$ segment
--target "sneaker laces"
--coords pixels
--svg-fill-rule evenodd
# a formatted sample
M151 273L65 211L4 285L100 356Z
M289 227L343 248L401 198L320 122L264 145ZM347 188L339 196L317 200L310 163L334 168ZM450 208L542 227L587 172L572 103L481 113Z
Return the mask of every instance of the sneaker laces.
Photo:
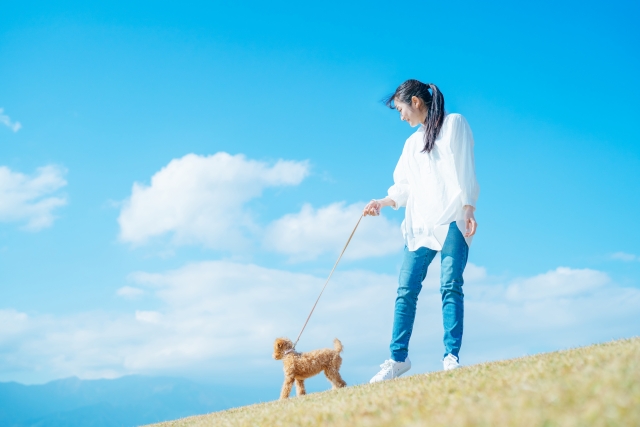
M382 374L383 376L387 374L388 372L393 370L393 367L394 361L390 359L389 360L385 360L380 366L381 370L379 374L378 375Z

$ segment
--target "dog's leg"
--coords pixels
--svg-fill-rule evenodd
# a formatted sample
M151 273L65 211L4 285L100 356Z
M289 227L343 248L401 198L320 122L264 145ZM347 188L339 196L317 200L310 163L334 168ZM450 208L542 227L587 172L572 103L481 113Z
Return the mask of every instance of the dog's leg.
M281 392L280 399L287 399L289 396L294 382L294 378L292 377L285 377L285 378Z
M304 380L302 379L296 379L295 382L297 395L300 396L304 395L306 394L306 390L304 384Z
M324 370L325 375L327 378L332 384L332 388L335 389L344 387L347 385L340 375L338 370L332 367L328 368Z
M339 372L342 363L342 359L340 355L336 354L330 364L324 371L325 375L332 384L333 389L345 387L347 384L342 378Z

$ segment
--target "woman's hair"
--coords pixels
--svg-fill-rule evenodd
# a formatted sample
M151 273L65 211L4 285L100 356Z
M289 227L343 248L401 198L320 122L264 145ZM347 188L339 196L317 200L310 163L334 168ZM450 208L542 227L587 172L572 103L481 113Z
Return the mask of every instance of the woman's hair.
M426 84L414 79L410 79L401 84L394 93L384 99L384 103L390 108L394 109L396 100L411 105L413 96L420 98L427 107L428 111L424 124L425 125L424 146L423 152L430 152L433 148L443 123L444 117L444 98L438 87L434 84ZM430 88L432 93L428 92Z

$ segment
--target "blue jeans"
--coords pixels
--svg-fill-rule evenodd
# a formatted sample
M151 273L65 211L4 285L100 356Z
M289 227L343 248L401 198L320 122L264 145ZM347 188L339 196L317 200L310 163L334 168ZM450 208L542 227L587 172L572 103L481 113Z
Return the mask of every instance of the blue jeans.
M456 222L451 222L441 253L441 283L440 290L442 301L442 309L444 332L444 358L450 353L457 357L461 346L463 332L464 298L462 287L464 282L463 274L467 261L469 248L462 234L458 228ZM405 246L404 260L399 277L399 284L395 306L393 332L390 346L391 358L395 361L404 362L408 354L408 348L414 322L418 297L429 266L438 252L422 246L415 251L409 251Z

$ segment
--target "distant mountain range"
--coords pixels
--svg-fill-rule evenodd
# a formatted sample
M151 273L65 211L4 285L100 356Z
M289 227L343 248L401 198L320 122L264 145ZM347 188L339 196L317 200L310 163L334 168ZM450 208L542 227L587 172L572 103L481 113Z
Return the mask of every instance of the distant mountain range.
M82 380L75 377L54 381L41 385L25 385L13 382L0 383L0 427L122 427L135 426L212 412L257 402L264 399L264 397L277 392L268 393L264 390L248 390L237 387L203 385L185 379L137 376L128 376L111 380Z

